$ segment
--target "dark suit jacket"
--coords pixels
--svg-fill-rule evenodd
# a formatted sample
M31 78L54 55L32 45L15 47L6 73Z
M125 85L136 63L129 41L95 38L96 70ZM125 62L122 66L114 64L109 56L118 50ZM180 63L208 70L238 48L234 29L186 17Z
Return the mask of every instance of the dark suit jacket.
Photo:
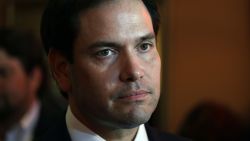
M64 101L60 101L60 99L57 99L57 98L50 95L42 95L44 96L40 98L40 102L41 106L39 113L40 114L38 120L37 124L35 126L33 137L33 141L35 141L48 131L50 128L54 126L55 121L56 121L62 117L65 113L67 106L67 105Z
M71 141L70 136L67 129L65 119L66 118L62 119L52 128L41 138L37 141ZM175 136L175 135L168 134L166 133L160 132L146 124L145 126L146 130L149 140L150 141L189 141L189 140Z

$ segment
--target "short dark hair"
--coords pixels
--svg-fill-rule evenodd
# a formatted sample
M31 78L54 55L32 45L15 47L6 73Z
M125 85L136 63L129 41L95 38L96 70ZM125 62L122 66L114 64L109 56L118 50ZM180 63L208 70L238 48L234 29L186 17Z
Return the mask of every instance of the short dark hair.
M41 69L42 73L42 81L38 91L38 97L40 97L44 94L48 92L49 92L50 88L49 79L49 75L48 68L46 63L44 51L38 41L33 34L30 33L30 32L7 28L1 27L0 28L0 48L4 51L9 55L18 59L21 63L27 75L30 75L32 71L33 71L35 67L39 67Z
M106 0L50 0L43 14L41 22L41 36L44 47L47 54L50 48L54 48L61 52L70 62L73 62L73 43L76 38L78 34L79 22L79 13L84 11L92 7L96 6L105 1ZM151 17L152 22L155 34L157 35L159 28L160 18L157 7L156 3L152 0L142 0L149 13Z

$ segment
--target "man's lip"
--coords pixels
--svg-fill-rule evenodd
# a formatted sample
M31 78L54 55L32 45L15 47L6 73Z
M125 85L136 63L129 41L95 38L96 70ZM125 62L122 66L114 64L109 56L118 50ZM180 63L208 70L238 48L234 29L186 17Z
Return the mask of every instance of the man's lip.
M148 95L151 94L149 91L143 90L137 90L135 91L131 91L124 94L118 97L118 99L123 99L134 100L138 100L142 99Z

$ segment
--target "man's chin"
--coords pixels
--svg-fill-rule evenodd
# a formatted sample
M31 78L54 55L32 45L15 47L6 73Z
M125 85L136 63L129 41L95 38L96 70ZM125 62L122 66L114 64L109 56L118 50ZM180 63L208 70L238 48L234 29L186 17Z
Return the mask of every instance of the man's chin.
M148 122L151 116L152 115L144 112L138 112L136 113L130 113L123 117L121 121L119 121L120 126L123 128L128 129L138 127L140 125Z
M128 129L135 128L141 125L142 124L146 123L147 122L149 121L147 120L135 120L137 121L134 120L132 121L128 121L124 123L123 123L119 126L122 127L124 129Z

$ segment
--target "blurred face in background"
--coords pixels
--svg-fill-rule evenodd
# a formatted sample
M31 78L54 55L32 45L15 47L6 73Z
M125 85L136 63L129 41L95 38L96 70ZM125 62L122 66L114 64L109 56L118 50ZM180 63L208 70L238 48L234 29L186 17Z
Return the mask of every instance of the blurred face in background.
M0 49L0 123L6 121L4 120L9 120L9 118L15 118L12 116L18 116L16 117L23 115L27 110L32 103L34 99L34 94L32 94L33 89L32 78L28 76L23 67L21 62L16 58L8 55L5 51Z

